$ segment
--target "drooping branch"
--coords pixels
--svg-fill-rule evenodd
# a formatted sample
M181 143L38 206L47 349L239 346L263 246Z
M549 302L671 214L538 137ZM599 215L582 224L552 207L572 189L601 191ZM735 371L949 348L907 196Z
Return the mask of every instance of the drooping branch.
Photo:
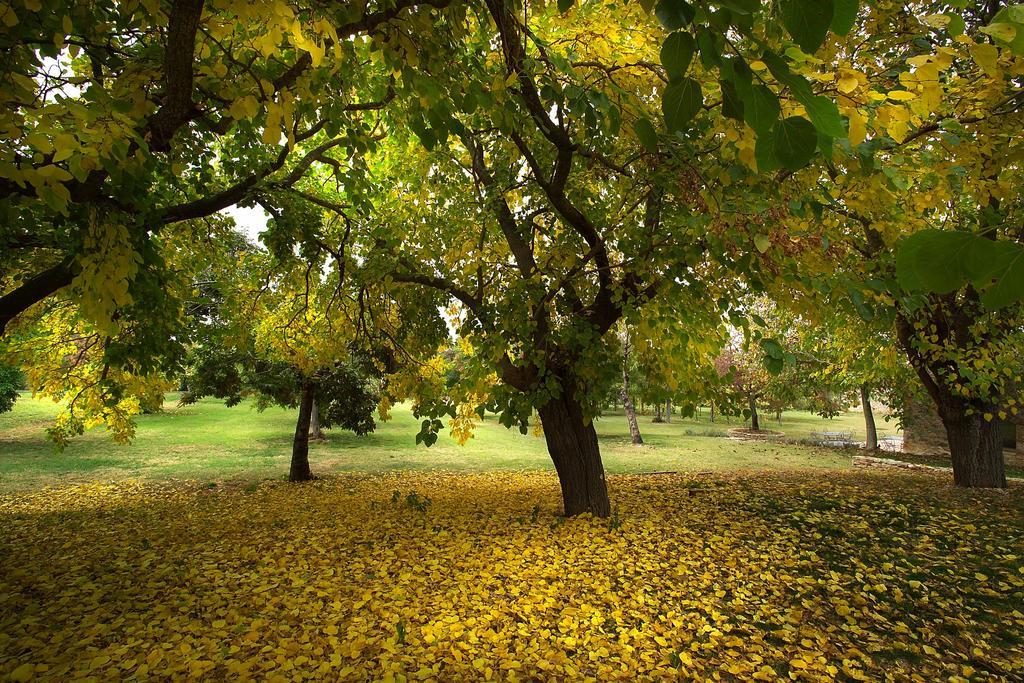
M258 184L283 167L289 156L289 149L286 145L279 152L275 160L264 168L247 176L224 190L181 204L165 208L156 212L154 216L154 224L159 226L190 219L205 217L229 207L247 198ZM326 151L343 143L344 138L334 138L323 143L306 154L279 184L288 187L298 181L314 161ZM320 121L307 131L296 135L296 142L310 138L323 127L324 122Z
M394 281L404 283L417 284L428 287L447 293L458 300L470 310L485 327L489 325L488 319L482 315L483 311L483 302L472 294L449 280L442 277L429 275L414 271L412 272L392 272L391 277ZM405 267L410 267L406 262Z
M55 293L61 289L71 284L73 278L72 261L66 260L45 270L28 280L18 287L0 298L0 335L4 332L8 323L15 317L34 304Z

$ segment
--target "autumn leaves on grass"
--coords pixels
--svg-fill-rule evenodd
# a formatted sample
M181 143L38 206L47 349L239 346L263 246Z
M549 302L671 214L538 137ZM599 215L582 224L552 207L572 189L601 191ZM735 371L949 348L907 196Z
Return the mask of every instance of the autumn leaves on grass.
M1009 679L1024 674L1024 523L1021 490L996 498L971 498L921 474L894 483L869 474L831 476L829 483L803 476L609 477L616 512L610 520L558 518L557 480L550 475L490 473L482 475L341 476L298 487L276 484L224 491L140 484L90 485L0 498L0 676L60 680L86 675L108 680L124 677L345 679L674 680L726 672L738 679L830 680L841 674L866 681L915 673L927 680L963 680L978 671Z

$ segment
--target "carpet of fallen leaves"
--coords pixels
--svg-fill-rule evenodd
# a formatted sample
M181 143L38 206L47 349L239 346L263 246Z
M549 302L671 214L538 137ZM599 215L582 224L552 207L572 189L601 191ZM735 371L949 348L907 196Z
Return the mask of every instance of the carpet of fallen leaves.
M1001 495L953 490L943 476L890 474L674 475L610 477L616 514L609 520L559 518L555 478L541 473L479 475L421 474L331 477L305 486L271 482L249 487L126 483L75 486L0 497L0 679L75 679L468 680L626 680L707 678L725 680L1022 680L1024 665L1024 489Z

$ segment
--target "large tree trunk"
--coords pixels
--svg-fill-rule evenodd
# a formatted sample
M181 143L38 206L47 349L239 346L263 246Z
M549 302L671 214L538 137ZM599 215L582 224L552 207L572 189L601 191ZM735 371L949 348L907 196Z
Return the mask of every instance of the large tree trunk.
M877 450L878 446L877 430L873 415L872 406L870 400L870 389L869 384L865 383L861 385L860 391L865 423L866 435L865 449L869 451L873 451Z
M1001 421L997 419L986 421L976 408L968 415L969 406L957 397L953 397L939 378L948 369L944 367L933 367L914 345L914 331L911 322L901 315L897 317L897 334L904 351L933 401L947 434L955 485L966 487L1006 488L1005 464L1002 452L1001 431Z
M324 436L321 427L319 417L318 404L314 398L311 412L309 436L311 440L324 440Z
M671 399L667 399L665 405L665 412L664 421L669 424L671 420L671 410L672 408Z
M973 414L943 420L949 443L955 485L965 487L1007 488L1004 457L1002 451L1001 424L997 418L987 422L981 415Z
M751 421L751 429L755 431L760 431L758 414L757 409L755 395L751 392L748 396L748 404L751 415L750 417Z
M571 394L572 385L564 382L562 395L550 400L539 409L549 454L555 466L561 487L565 516L572 516L584 513L590 513L598 517L610 516L610 505L596 433L592 422L586 422L580 405Z
M309 432L315 394L315 386L309 382L305 382L302 387L298 418L294 438L289 480L293 482L307 481L312 479L308 456Z

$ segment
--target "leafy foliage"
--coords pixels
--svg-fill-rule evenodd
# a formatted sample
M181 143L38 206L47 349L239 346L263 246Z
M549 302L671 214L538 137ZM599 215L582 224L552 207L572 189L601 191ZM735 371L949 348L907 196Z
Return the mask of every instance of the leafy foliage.
M23 388L25 379L24 376L17 368L0 364L0 413L8 412L12 409L18 397L18 392Z

